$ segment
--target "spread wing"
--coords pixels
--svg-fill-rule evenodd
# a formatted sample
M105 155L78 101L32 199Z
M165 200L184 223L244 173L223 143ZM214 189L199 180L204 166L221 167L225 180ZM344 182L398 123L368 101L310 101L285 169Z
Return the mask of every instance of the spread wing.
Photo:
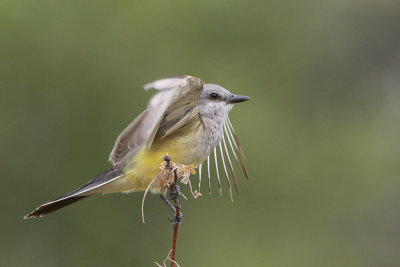
M203 84L201 80L197 78L189 76L176 76L174 77L166 78L155 81L144 86L145 90L153 88L159 91L150 101L146 110L137 117L118 137L108 160L114 164L114 165L123 159L126 155L135 153L145 145L150 148L154 139L163 138L184 128L199 120L197 105L197 101L203 89Z

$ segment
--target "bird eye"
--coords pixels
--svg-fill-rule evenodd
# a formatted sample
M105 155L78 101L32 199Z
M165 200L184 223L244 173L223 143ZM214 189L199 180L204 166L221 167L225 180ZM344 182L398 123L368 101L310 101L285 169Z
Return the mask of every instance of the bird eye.
M220 97L219 94L215 93L211 93L210 96L212 99L216 99Z

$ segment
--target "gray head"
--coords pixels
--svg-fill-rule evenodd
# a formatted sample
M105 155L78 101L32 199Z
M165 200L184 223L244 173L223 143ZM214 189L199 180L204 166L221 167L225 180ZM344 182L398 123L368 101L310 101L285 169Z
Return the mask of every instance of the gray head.
M249 100L250 98L246 96L237 95L233 94L224 88L218 85L205 83L203 89L203 91L198 100L199 114L204 117L221 120L223 122L226 118L233 107L235 103L237 103Z

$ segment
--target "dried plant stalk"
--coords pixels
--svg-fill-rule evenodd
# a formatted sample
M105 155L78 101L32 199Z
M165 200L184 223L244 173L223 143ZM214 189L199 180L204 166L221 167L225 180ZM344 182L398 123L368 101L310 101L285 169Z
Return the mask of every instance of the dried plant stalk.
M170 156L167 154L161 158L165 161L163 163L160 172L151 182L148 186L144 194L142 202L142 215L143 223L145 223L144 218L144 202L147 194L151 187L161 188L160 193L165 196L169 188L171 192L177 192L177 182L180 180L184 184L189 184L190 192L194 198L201 196L201 193L197 192L196 189L193 193L191 182L189 178L190 174L196 174L196 171L194 169L194 165L186 165L173 163ZM174 225L173 229L173 236L172 249L165 260L164 259L163 265L166 266L166 260L169 260L171 263L171 267L179 266L176 261L176 249L178 237L179 228L181 221L181 205L179 201L178 197L174 198L175 217L173 221ZM180 196L182 194L179 192ZM160 266L157 262L156 264Z

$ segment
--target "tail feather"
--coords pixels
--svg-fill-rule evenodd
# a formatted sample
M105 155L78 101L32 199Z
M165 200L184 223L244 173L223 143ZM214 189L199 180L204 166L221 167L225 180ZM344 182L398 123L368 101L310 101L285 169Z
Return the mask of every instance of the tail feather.
M87 183L81 187L75 190L70 193L60 197L52 201L43 204L30 213L23 217L26 219L31 218L42 217L50 213L83 199L88 197L96 193L96 189L117 179L123 176L123 165L116 165L103 172L92 179Z
M89 196L80 196L70 197L64 198L60 200L55 200L51 202L43 204L27 215L23 218L26 219L33 218L42 217L48 214L78 201L88 197L92 195L87 195Z

